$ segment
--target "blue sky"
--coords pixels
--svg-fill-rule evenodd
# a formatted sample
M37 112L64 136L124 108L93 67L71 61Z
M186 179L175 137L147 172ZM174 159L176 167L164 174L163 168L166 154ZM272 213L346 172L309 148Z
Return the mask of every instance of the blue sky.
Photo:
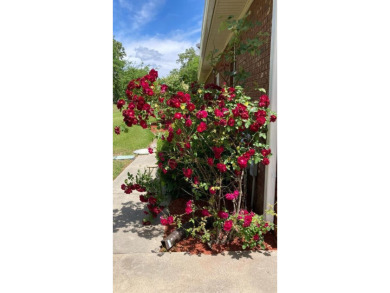
M116 40L122 43L126 51L127 59L138 64L143 62L154 67L159 67L159 76L164 77L174 68L180 67L176 62L179 53L184 52L187 48L196 46L200 41L204 4L204 0L114 0L113 5L113 32Z

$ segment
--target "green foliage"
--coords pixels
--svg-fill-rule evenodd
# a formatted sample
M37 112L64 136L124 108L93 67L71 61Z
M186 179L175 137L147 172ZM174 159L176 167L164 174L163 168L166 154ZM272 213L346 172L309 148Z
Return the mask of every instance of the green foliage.
M128 172L128 178L124 180L126 185L138 185L142 189L136 189L137 191L142 192L146 190L147 192L143 197L153 206L159 210L153 214L152 212L148 214L148 217L143 219L143 222L152 222L162 210L161 203L166 199L162 191L162 186L160 181L158 177L153 177L151 169L148 170L138 171L135 177ZM153 199L153 203L150 202L151 199Z
M125 50L121 42L117 41L113 38L113 102L116 103L120 98L124 98L127 85L129 81L146 75L150 71L149 66L145 65L142 63L138 65L132 62L125 60L126 54Z
M113 97L114 103L124 94L122 91L123 89L122 84L122 80L125 64L126 63L124 59L126 55L125 50L121 42L119 42L114 39L113 40Z
M168 76L164 77L165 78L160 78L160 82L167 85L168 87L170 92L185 91L187 91L189 87L182 79L178 69L173 69Z
M240 85L244 86L247 79L250 75L250 73L243 70L243 68L233 68L233 70L226 70L223 72L218 72L217 66L219 63L228 64L235 63L237 56L244 54L256 55L260 55L262 51L262 47L267 41L268 33L258 32L254 38L243 38L242 34L256 26L260 26L261 22L251 22L246 18L250 15L249 11L245 16L237 20L230 16L224 21L220 25L219 31L228 30L232 33L232 37L223 52L220 52L216 49L211 51L208 56L208 60L213 68L214 74L221 73L221 78L233 76L233 86ZM224 82L229 83L229 80L224 80Z
M178 54L178 58L176 62L181 64L179 69L173 69L167 77L160 79L160 82L167 84L172 92L182 91L187 92L191 83L197 80L197 76L199 65L199 61L200 57L197 54L194 48L192 47L185 50L185 52Z
M185 179L181 170L184 165L179 163L178 167L174 170L170 171L165 174L159 169L158 172L160 180L161 178L161 183L163 187L166 194L170 194L173 200L182 196L191 191L191 186ZM156 155L160 152L171 152L174 146L165 140L157 139L157 148Z
M178 55L179 59L175 62L182 64L179 70L179 73L182 79L186 84L190 84L192 82L197 80L197 75L199 64L199 55L196 54L195 49L191 47L191 48L185 50L185 52Z

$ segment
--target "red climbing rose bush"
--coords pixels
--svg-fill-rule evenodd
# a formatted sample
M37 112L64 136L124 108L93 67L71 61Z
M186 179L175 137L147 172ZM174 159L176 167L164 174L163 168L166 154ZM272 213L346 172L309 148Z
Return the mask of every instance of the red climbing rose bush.
M157 120L158 138L165 141L170 147L156 153L159 172L166 174L170 172L179 172L190 187L190 192L186 191L193 199L188 202L185 213L191 215L193 223L195 218L200 218L189 231L193 236L198 236L204 241L210 243L223 243L238 236L244 239L244 247L253 247L262 243L264 234L273 228L273 224L264 221L263 216L246 211L244 182L248 167L253 164L269 165L272 153L265 141L269 123L276 122L276 114L269 109L270 101L264 90L259 90L259 98L254 100L245 95L243 87L238 86L234 87L220 86L213 84L200 85L194 82L188 91L171 92L166 85L157 83L158 73L153 69L146 76L130 81L126 90L127 100L120 99L116 105L122 112L124 122L129 128L136 124L146 129L151 126L151 116ZM149 209L148 214L155 218L162 210L158 201L150 201L150 196L144 200ZM181 226L180 216L171 216L165 215L160 217L161 224L167 225L175 221ZM200 208L195 205L193 200L203 199L208 204ZM124 192L134 187L134 179L123 185ZM206 229L205 221L209 217L213 217L213 226ZM120 133L117 127L114 132ZM151 220L145 220L148 224Z

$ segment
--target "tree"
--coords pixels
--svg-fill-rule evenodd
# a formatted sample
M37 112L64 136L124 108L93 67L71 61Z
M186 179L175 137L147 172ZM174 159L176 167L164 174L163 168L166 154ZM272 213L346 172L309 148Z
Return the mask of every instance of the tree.
M199 64L199 55L196 54L195 49L192 47L188 49L186 49L184 53L178 54L179 58L176 62L181 64L181 66L179 70L179 74L184 82L187 84L189 84L194 81L197 81L197 76Z
M126 62L124 59L126 55L125 50L121 42L119 42L114 39L113 40L113 99L114 103L120 99L123 94L122 79Z
M167 84L170 90L174 92L181 91L188 91L189 87L192 82L197 81L197 76L199 64L199 55L197 55L195 49L191 47L185 50L185 52L178 54L178 58L176 62L181 64L180 69L175 69L171 70L169 75L164 78L159 79L161 82Z
M125 50L121 42L117 41L113 38L113 102L116 103L120 99L124 97L126 88L129 81L146 75L149 71L149 66L142 64L138 65L132 62L125 60L126 54Z

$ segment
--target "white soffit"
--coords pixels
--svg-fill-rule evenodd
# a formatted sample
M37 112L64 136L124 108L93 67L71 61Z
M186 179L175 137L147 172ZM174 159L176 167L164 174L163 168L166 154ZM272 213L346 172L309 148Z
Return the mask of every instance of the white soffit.
M198 78L200 82L205 82L212 69L207 58L209 54L212 50L217 49L219 54L224 50L231 36L230 32L226 30L219 31L220 26L223 21L227 19L227 17L231 15L236 19L243 17L248 10L253 1L254 0L206 0L205 4L202 28L200 55L200 64L198 74Z

